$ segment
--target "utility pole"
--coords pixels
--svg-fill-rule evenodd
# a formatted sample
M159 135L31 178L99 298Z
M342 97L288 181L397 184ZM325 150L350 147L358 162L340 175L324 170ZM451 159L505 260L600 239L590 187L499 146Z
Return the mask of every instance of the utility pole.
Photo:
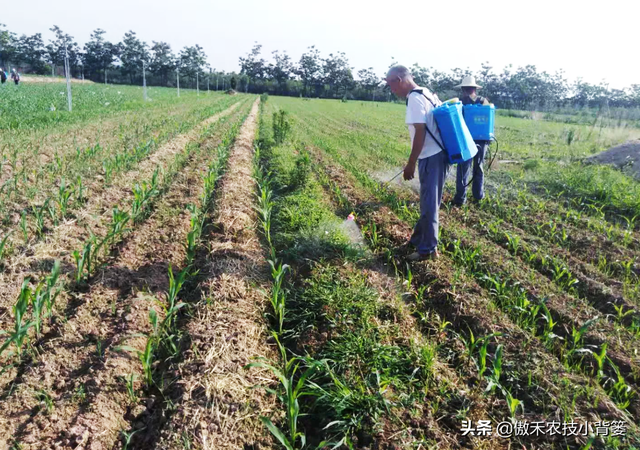
M180 97L180 91L179 74L179 68L176 68L177 87L177 96Z
M199 96L199 67L198 70L196 73L196 84L197 92L197 96Z
M146 63L143 59L142 63L143 73L143 97L146 102L147 100L147 94L146 75Z
M64 62L66 75L67 93L68 101L68 111L71 112L72 110L72 96L71 91L70 72L70 68L68 54L67 46L65 44L65 58Z
M218 81L219 77L218 73L216 73L216 91L218 91Z
M207 78L207 92L209 95L210 89L210 85L211 71L211 67L209 67L209 74Z

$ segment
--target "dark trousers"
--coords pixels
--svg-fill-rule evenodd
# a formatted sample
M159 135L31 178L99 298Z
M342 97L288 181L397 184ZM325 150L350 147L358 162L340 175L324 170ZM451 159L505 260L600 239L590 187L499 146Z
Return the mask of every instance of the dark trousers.
M445 181L449 167L447 155L443 150L439 153L428 158L418 159L418 165L420 188L420 211L421 215L415 227L410 241L416 248L419 253L423 254L427 254L436 250L438 243L439 215L439 210L442 199Z
M488 141L475 141L478 147L478 151L475 157L471 160L458 164L457 168L456 187L456 194L454 198L454 203L462 205L466 202L466 189L471 168L473 165L473 171L472 192L473 196L476 200L480 200L484 198L484 171L483 166L488 146Z

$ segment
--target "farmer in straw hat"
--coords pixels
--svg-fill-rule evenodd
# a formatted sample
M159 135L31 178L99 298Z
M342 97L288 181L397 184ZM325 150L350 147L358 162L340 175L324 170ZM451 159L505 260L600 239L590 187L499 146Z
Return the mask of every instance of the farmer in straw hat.
M478 152L473 159L472 195L478 202L484 198L484 173L483 164L489 141L474 141L478 148ZM463 105L475 104L480 105L489 105L489 101L485 98L477 95L477 90L482 87L477 85L473 76L465 76L460 84L455 86L462 89L462 96L461 101ZM457 168L456 187L456 194L453 201L454 206L462 206L466 201L466 189L472 161L470 160L463 163L459 163Z
M438 234L439 220L438 215L443 193L443 189L449 166L447 156L441 147L435 139L442 141L432 113L433 108L440 103L436 96L427 89L419 87L414 81L412 75L406 67L399 65L391 67L386 77L386 82L395 95L407 98L406 116L405 121L409 129L412 144L411 153L403 175L405 180L413 180L417 163L420 183L420 209L421 215L415 227L409 243L418 250L410 255L409 259L415 261L438 258Z

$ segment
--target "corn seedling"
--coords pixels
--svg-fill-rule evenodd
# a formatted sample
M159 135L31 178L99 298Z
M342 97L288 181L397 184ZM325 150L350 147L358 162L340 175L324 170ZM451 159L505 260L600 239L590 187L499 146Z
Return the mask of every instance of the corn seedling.
M127 432L123 430L121 432L124 441L123 444L123 450L128 450L129 446L134 435L141 430L134 430L131 432Z
M578 353L587 353L590 351L581 347L584 335L585 335L591 325L596 322L599 318L597 316L593 318L588 320L579 328L572 327L571 339L567 343L570 347L567 354L567 359Z
M493 364L493 370L491 375L487 377L489 380L489 382L485 392L492 392L495 387L501 387L500 378L502 374L503 354L503 345L499 344L496 349Z
M162 328L166 330L172 330L173 326L173 321L177 312L186 305L182 302L178 302L178 296L189 274L189 268L185 267L183 270L179 272L177 278L174 275L171 264L168 269L169 279L169 289L167 292L167 299L168 307L165 309L166 315L163 321Z
M521 401L513 397L511 393L505 388L502 388L512 418L514 418L517 412L518 406L519 408L520 406L524 414L524 409L522 404Z
M87 274L86 279L88 279L91 275L91 259L92 255L93 239L88 240L80 253L77 249L73 251L73 256L76 263L76 283L81 284L85 279L84 273L86 269Z
M155 170L150 182L143 181L142 184L136 184L132 190L134 197L132 204L131 215L134 222L138 222L143 218L152 199L159 194L158 187L159 168Z
M116 237L122 235L129 230L125 227L129 221L131 217L128 212L124 211L120 211L117 207L113 207L112 216L111 228L109 236L110 236L112 240L112 245L115 241Z
M301 375L297 378L297 373L301 370L300 366L305 361L297 357L287 359L286 351L277 340L282 355L283 363L282 370L264 359L250 364L245 367L256 367L270 370L278 379L282 390L278 391L264 387L267 392L274 394L285 407L285 416L286 426L285 431L279 429L268 417L260 416L261 421L278 441L288 450L298 449L298 441L300 449L306 446L306 435L298 430L298 421L301 415L299 400L303 397L312 395L307 389L307 381L322 364L318 361L309 362Z
M7 245L9 242L9 238L12 233L11 231L4 236L2 240L0 240L0 262L2 261L8 252L8 248Z
M635 314L635 310L631 309L624 311L625 305L623 304L618 305L614 304L613 305L613 306L616 312L616 321L620 324L622 324L625 317Z
M559 286L566 291L572 291L578 282L578 281L569 270L562 262L556 260L552 260L553 264L551 269L553 276L553 281Z
M279 262L271 260L267 260L271 268L271 272L273 280L273 285L271 291L271 298L270 298L274 316L278 326L278 333L282 334L286 311L286 300L283 288L282 286L285 274L289 267L287 264L283 264Z
M134 404L138 402L138 396L136 393L136 388L135 384L138 377L135 373L131 373L128 375L120 375L120 380L123 381L127 390L127 394L129 397L129 401Z
M124 350L134 353L142 363L145 381L147 386L151 386L153 382L153 362L158 341L158 336L159 326L157 314L154 309L150 309L149 313L149 317L152 328L152 332L147 337L145 347L142 351L126 345L116 347L115 350L120 351Z
M35 220L34 224L37 237L42 237L44 230L45 225L44 220L45 218L46 206L49 201L49 198L42 207L38 207L32 204L32 210Z
M9 335L0 349L0 356L13 342L15 345L20 356L21 350L24 343L28 336L28 331L34 324L34 322L25 322L25 317L27 310L32 298L32 293L29 286L30 278L25 278L23 282L19 296L17 301L13 308L14 318L14 330Z
M617 405L623 409L627 409L631 404L632 399L636 394L632 388L632 387L627 384L618 367L611 359L607 358L610 365L613 369L616 375L616 379L611 379L605 382L605 388L608 384L607 394L615 401Z
M82 181L82 177L78 176L77 180L76 199L76 204L80 205L84 203L85 200L84 195L84 187Z
M602 379L604 376L604 365L606 361L607 343L603 343L599 353L594 352L593 355L596 361L598 366L596 376L598 380Z
M543 334L544 341L548 344L552 342L553 339L562 338L554 333L554 329L557 324L553 318L553 317L544 300L540 305L543 311L543 318L545 321L545 326Z
M53 400L50 394L44 389L41 389L37 391L35 396L41 407L45 407L41 409L46 410L47 414L53 413L54 405Z
M61 218L65 218L67 214L67 210L69 205L69 202L73 194L73 187L67 185L64 178L62 178L58 191L56 202L58 205L60 212Z

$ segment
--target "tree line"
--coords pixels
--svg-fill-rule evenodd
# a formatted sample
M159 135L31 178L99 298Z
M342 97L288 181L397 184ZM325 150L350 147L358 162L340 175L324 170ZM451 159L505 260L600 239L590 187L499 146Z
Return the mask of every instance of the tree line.
M355 71L344 52L336 52L323 56L315 46L310 46L296 62L285 52L273 51L269 62L262 56L262 46L257 42L247 54L239 58L240 73L214 70L207 62L207 56L200 45L187 46L175 54L169 43L153 41L150 45L139 38L134 31L126 32L121 42L113 43L106 40L104 30L96 29L82 48L56 25L51 28L54 38L45 43L40 33L19 36L0 23L0 68L12 65L25 73L52 74L63 72L65 54L69 59L71 76L107 83L141 84L144 68L148 85L175 87L179 76L181 86L195 88L198 82L201 89L206 85L215 90L232 88L245 92L310 97L389 101L396 100L383 83L384 74L378 74L370 67ZM498 72L486 62L478 71L456 68L446 72L414 64L410 68L417 83L434 91L443 99L459 96L459 91L455 87L465 75L474 75L483 88L481 92L500 108L545 110L561 107L595 108L610 107L640 108L640 83L625 89L612 89L604 82L593 84L585 82L581 79L569 82L562 71L550 74L531 65L515 68L508 66ZM392 60L389 67L397 63Z

